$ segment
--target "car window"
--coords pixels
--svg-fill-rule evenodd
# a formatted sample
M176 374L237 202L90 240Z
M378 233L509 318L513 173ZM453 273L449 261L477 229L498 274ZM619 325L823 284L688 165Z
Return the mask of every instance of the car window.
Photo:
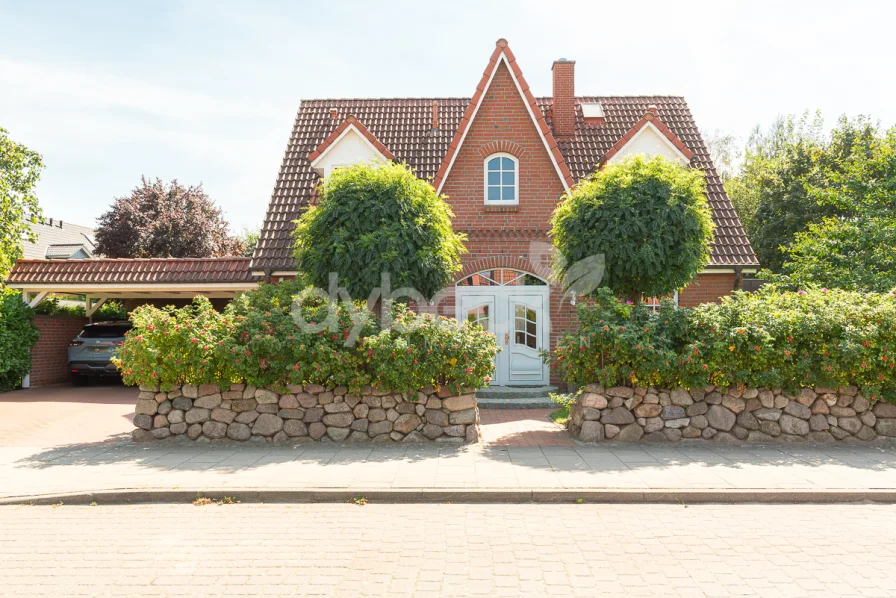
M107 326L89 326L84 328L80 334L81 338L119 338L124 336L125 334L132 327L129 325L111 325Z

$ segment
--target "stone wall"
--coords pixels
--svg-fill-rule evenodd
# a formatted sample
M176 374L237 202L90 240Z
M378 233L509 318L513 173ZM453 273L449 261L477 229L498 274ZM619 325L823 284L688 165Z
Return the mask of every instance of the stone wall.
M701 440L763 442L794 441L828 442L854 439L869 441L881 437L896 438L896 404L884 403L871 404L854 386L832 389L823 388L803 389L795 396L771 389L727 389L710 387L693 390L619 387L605 388L592 384L582 389L570 411L568 427L573 437L586 442L619 441L658 441Z
M179 438L202 442L214 440L303 443L308 442L437 442L458 443L479 441L479 414L475 392L454 397L445 390L424 389L413 395L379 392L366 387L360 396L349 393L346 387L327 388L317 385L290 385L286 394L242 384L233 384L223 393L217 383L198 386L186 385L161 393L158 388L141 387L135 411L133 439L139 441Z

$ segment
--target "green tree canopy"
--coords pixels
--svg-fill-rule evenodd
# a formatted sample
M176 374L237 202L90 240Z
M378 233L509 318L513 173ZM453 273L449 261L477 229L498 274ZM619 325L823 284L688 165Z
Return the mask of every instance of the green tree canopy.
M683 288L708 264L713 236L713 225L705 191L704 177L701 171L676 165L661 157L650 158L632 157L619 164L609 165L575 187L556 209L552 221L553 243L559 254L558 273L563 280L571 279L576 264L585 262L595 256L604 255L606 268L602 284L618 294L639 301L642 296L663 296Z
M778 277L766 272L768 279L788 282L794 286L820 286L853 290L887 292L896 286L896 127L882 134L853 137L851 149L835 170L820 184L807 184L808 196L816 201L819 206L833 210L837 215L809 224L806 231L797 232L792 243L781 248L783 260Z
M13 265L23 255L23 243L27 241L34 242L37 238L29 224L37 222L41 214L35 190L43 164L41 156L35 152L9 138L5 129L0 128L0 282L4 279Z
M465 250L463 243L465 236L454 231L451 225L453 212L430 184L417 178L406 165L389 164L381 166L361 165L338 169L324 181L317 205L311 207L296 221L294 253L298 268L310 284L327 289L330 273L337 273L341 284L355 298L365 298L381 284L381 273L390 273L392 289L411 287L428 299L452 281L453 275L460 270L460 256Z
M855 213L849 201L832 201L826 196L840 186L839 181L856 157L865 154L880 136L878 128L865 117L848 118L844 116L829 134L825 134L823 121L818 113L810 120L808 113L798 119L794 117L780 118L765 132L757 127L749 139L739 173L726 182L726 188L760 262L772 272L781 272L786 257L783 249L812 224L820 224L827 218L848 216Z

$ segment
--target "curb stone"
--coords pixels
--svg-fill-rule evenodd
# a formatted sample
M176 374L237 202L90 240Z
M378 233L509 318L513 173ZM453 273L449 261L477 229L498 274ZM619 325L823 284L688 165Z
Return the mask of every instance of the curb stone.
M793 503L844 503L861 502L896 503L896 489L673 489L491 489L369 489L302 489L212 488L184 489L118 489L1 497L0 505L53 505L61 502L65 505L88 505L95 502L100 505L188 503L198 497L220 498L231 497L242 503L342 503L363 495L369 502L398 504L451 502L460 503L573 503L580 499L588 503L653 503L662 504L755 503L770 504Z

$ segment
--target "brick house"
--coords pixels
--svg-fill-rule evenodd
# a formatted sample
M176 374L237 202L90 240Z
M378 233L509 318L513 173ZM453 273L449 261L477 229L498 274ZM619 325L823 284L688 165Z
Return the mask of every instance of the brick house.
M758 263L683 97L596 97L575 95L574 62L561 59L553 63L553 96L535 98L507 41L500 39L471 98L359 99L310 100L301 102L251 267L253 274L272 280L296 275L291 250L292 222L313 199L316 184L337 167L363 162L403 161L444 195L455 213L454 227L469 236L462 271L436 302L439 313L478 321L495 333L504 349L498 358L495 385L536 385L548 383L551 374L538 357L538 349L553 347L559 332L573 324L574 308L548 280L549 219L563 193L602 165L635 154L659 155L704 170L716 233L709 266L675 298L683 307L713 301L737 288L743 274L757 270Z

